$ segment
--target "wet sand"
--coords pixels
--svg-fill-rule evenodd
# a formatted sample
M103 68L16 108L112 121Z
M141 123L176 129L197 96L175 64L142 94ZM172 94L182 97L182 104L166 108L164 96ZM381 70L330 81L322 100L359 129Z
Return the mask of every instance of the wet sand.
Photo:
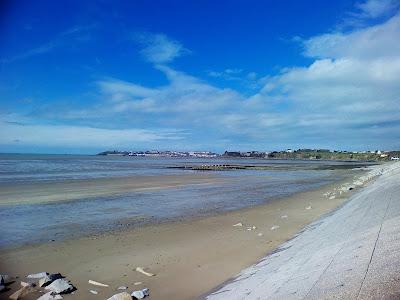
M296 194L290 197L275 200L263 205L199 219L184 220L132 229L89 237L4 250L0 251L1 261L0 272L23 277L30 273L46 271L53 273L60 272L70 280L79 289L72 295L65 295L64 299L103 299L116 293L116 289L122 285L128 286L130 291L146 287L150 289L150 299L195 299L235 275L244 268L254 263L281 244L292 237L306 225L343 203L356 189L331 200L323 194L332 190L340 184L336 183L316 190ZM138 265L157 275L153 277L148 277L134 271ZM107 289L88 285L89 279L106 283L110 285ZM20 285L18 281L10 286L11 291L0 295L5 298ZM25 299L36 299L41 293L36 292ZM88 293L90 288L99 291L98 296ZM233 227L238 222L243 223L244 227ZM256 226L255 230L248 231L247 226ZM204 181L213 179L206 175ZM144 282L136 287L134 282ZM179 184L171 179L170 184ZM271 230L274 225L280 228Z
M0 205L27 204L47 203L74 200L99 196L116 195L137 191L152 190L170 188L183 186L191 184L204 184L215 183L224 179L208 174L195 173L197 174L173 175L136 176L105 178L70 180L65 180L61 182L43 181L42 183L32 182L3 183L0 187Z

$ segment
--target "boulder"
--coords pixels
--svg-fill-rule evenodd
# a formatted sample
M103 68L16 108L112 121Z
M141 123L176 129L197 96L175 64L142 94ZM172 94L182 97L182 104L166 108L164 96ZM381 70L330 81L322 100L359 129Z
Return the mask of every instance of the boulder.
M62 279L58 279L54 281L49 285L45 288L45 289L53 292L57 294L64 293L68 293L73 291L74 289L73 285L70 284L69 281L63 278Z
M132 292L131 296L137 299L142 299L146 297L147 296L149 296L149 290L150 289L146 288L141 290L135 291Z
M58 279L64 278L63 277L60 273L56 273L54 274L47 275L39 280L39 286L42 287L48 286L49 284Z
M45 294L38 298L37 300L59 300L64 298L60 295L53 292L49 292Z
M39 272L41 273L36 273L27 275L27 278L32 279L39 279L44 277L50 274L46 272Z
M131 294L130 296L129 293L125 292L120 293L116 294L106 300L132 300Z

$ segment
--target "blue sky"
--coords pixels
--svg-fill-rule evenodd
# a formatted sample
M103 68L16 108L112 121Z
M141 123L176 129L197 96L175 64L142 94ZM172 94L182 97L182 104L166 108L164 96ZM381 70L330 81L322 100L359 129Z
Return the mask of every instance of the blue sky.
M391 0L343 1L292 1L8 1L1 2L0 15L0 152L91 153L108 149L165 149L188 150L268 150L303 147L359 150L400 148L400 24L399 1Z

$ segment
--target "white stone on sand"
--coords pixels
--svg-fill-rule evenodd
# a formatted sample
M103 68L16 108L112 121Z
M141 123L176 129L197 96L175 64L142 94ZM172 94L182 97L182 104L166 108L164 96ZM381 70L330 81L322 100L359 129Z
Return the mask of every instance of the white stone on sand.
M150 277L153 276L155 276L155 274L148 272L146 272L142 267L138 267L137 266L136 271Z

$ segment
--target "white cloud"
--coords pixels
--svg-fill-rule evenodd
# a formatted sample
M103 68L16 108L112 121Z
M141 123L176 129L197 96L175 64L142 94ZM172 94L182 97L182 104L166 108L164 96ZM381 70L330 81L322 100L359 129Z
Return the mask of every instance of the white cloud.
M134 129L145 123L148 128L168 128L164 130L123 129L117 130L88 127L31 125L27 131L17 124L11 125L1 132L0 139L10 142L16 140L37 142L41 139L62 145L64 138L67 143L80 145L87 143L110 145L115 143L130 145L136 141L167 143L172 139L182 139L180 145L202 145L203 149L215 145L256 145L260 148L269 149L280 147L322 147L341 148L350 146L354 149L371 148L400 148L400 43L400 17L398 13L383 23L351 31L319 35L303 41L306 55L314 60L308 66L286 67L276 76L267 76L259 80L263 87L249 97L233 88L219 88L206 81L164 65L182 54L182 45L163 36L145 44L145 55L169 81L163 86L149 87L126 81L108 78L96 82L101 103L79 115L103 118L128 120ZM247 75L234 69L227 69L222 72L227 75L243 74L257 79L257 74Z
M34 124L6 121L7 116L2 116L2 120L0 120L0 126L2 129L0 132L0 144L5 145L12 145L16 143L29 146L34 145L57 147L57 146L94 148L95 147L130 147L153 142L159 142L167 140L178 140L183 138L183 132L170 130L156 130L134 129L113 129L97 128L85 126L53 125Z
M200 113L204 113L216 111L220 109L224 109L230 105L238 102L242 97L240 94L230 89L219 89L199 79L165 66L158 66L157 68L164 73L169 80L169 84L151 89L128 82L118 81L114 79L100 81L99 84L103 96L107 99L114 99L117 97L121 100L116 104L106 104L111 110L115 110L136 113L181 113L187 115L179 117L183 121L189 118L193 121L197 119Z
M163 63L167 63L172 61L176 58L181 56L185 54L189 54L190 52L188 49L184 48L182 44L174 40L169 38L163 34L155 34L146 33L142 34L136 35L135 39L141 44L142 48L141 52L144 57L150 62L158 64Z
M297 133L303 132L303 140L319 135L324 138L331 136L336 140L363 146L381 147L383 145L400 145L397 140L400 136L399 130L400 118L400 41L396 37L400 36L400 15L395 15L384 23L347 33L340 32L332 34L325 34L311 38L304 42L306 55L316 58L309 66L288 68L284 69L281 74L266 79L265 86L258 95L252 96L259 101L273 97L287 104L292 108L284 114L290 117L289 121L297 127ZM287 129L289 123L284 123L283 130Z
M325 34L314 37L304 41L305 53L307 56L321 58L338 58L349 57L361 59L372 59L386 57L398 57L400 52L400 24L400 14L398 14L388 20L385 23L361 29L348 33L339 32L331 34Z
M99 90L103 98L108 100L103 104L110 113L135 117L140 116L145 120L153 120L167 127L182 128L191 133L190 139L197 135L206 135L205 146L216 140L249 145L253 143L273 148L278 146L341 147L352 144L354 148L377 148L398 146L400 115L400 52L394 51L399 47L397 39L400 28L399 16L396 15L382 24L376 25L346 33L341 32L313 37L304 43L309 56L316 58L310 65L302 67L283 68L278 75L266 77L261 80L263 87L255 94L247 96L233 89L216 87L205 81L163 65L155 65L157 69L164 73L168 81L167 85L151 88L125 81L106 79L98 82ZM238 73L224 70L225 75Z
M358 16L361 17L372 18L376 18L387 15L395 10L399 7L399 1L397 0L367 0L367 1L357 4L356 6L359 10Z

